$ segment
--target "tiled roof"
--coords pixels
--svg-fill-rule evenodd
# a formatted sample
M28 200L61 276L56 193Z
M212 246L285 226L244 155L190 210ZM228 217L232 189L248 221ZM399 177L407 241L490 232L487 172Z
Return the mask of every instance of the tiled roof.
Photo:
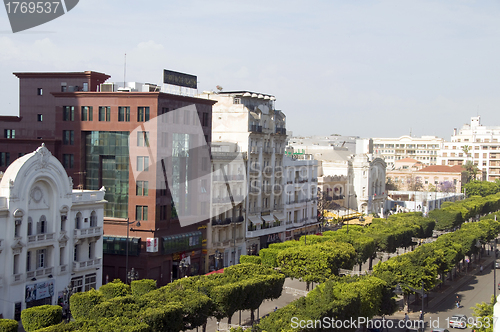
M449 166L445 165L433 165L429 166L419 170L419 172L445 172L460 173L465 169L460 165Z

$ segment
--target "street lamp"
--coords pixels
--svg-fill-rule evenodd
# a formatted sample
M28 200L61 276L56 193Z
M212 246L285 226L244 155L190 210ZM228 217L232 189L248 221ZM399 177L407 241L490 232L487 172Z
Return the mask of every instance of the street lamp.
M64 305L64 310L63 314L65 315L68 322L69 322L71 318L70 303L70 296L77 292L77 288L72 286L72 282L70 281L67 287L65 287L63 291Z
M187 272L187 269L190 265L186 260L185 258L183 259L179 262L179 269L180 267L181 271L184 271L183 275L186 276Z
M135 280L137 280L139 279L139 275L138 271L137 271L133 268L132 267L131 271L128 271L127 276L127 282L130 283Z
M129 226L133 224L136 221L129 221L129 219L128 217L126 223L127 229L126 248L126 277L127 277L129 272L128 268L129 260L129 232L130 228ZM140 221L137 221L135 225L136 227L140 227L141 226ZM128 284L128 279L127 282Z

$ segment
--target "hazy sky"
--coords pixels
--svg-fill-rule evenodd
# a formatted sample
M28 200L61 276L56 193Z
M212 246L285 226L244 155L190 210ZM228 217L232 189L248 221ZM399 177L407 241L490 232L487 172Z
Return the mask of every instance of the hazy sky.
M500 105L500 2L488 0L410 1L393 0L383 1L296 1L292 0L242 1L175 1L81 0L75 8L60 18L24 32L12 34L5 9L0 9L0 115L18 115L18 81L13 72L38 71L98 71L112 75L110 81L123 81L123 54L127 54L127 81L161 83L163 68L198 75L199 91L214 89L219 84L226 90L248 90L277 96L276 106L287 115L287 129L298 135L330 134L355 135L365 137L396 137L408 134L411 128L413 135L435 135L449 139L453 129L469 122L471 116L481 115L483 125L500 125L498 109Z

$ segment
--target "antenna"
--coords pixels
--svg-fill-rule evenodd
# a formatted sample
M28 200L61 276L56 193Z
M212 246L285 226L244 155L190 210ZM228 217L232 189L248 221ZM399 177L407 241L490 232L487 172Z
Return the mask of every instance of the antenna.
M126 85L126 54L125 52L124 59L124 86L123 86L125 89Z
M412 128L410 126L410 137L412 137Z

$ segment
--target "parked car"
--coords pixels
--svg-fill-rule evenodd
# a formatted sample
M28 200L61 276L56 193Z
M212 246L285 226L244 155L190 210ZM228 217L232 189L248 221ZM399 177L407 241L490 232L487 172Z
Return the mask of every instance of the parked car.
M448 329L440 328L435 328L434 330L433 328L431 332L449 332L449 331Z
M496 269L500 268L500 260L496 260L495 263L495 267Z
M466 329L467 324L467 316L462 314L456 314L451 317L449 321L449 327Z

